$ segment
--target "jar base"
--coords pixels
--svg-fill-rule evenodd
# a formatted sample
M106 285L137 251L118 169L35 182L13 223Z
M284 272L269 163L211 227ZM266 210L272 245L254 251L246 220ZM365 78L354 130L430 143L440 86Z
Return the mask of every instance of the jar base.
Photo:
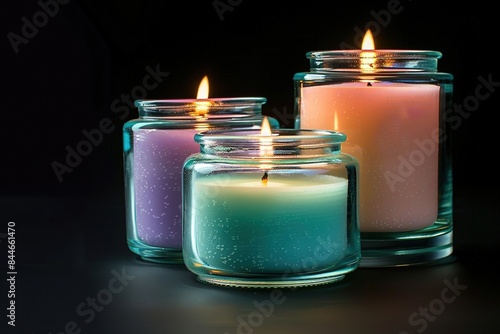
M129 249L134 253L140 256L141 259L145 261L163 264L184 264L182 250L179 250L147 245L133 241L129 241L128 244Z
M420 231L397 233L361 232L361 255L360 268L386 267L409 266L431 264L449 257L451 258L453 251L453 231L450 225L448 228L442 229L436 232L431 229L424 229Z
M289 280L285 281L281 280L265 279L258 279L226 277L216 276L218 277L210 276L197 276L198 281L213 285L237 288L288 288L307 287L330 284L341 281L345 276L344 274L332 276L311 279L295 280Z

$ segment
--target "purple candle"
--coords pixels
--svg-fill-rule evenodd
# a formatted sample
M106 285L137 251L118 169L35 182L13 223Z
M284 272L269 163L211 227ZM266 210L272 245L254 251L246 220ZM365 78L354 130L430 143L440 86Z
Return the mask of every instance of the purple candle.
M140 240L148 245L170 248L182 248L182 188L182 169L185 159L191 154L199 151L199 145L194 141L195 129L171 129L167 131L152 129L140 129L135 132L133 142L135 155L133 164L136 219L137 234Z
M262 121L262 106L267 100L262 97L227 98L208 98L208 78L204 77L201 81L196 99L160 100L139 100L134 103L139 109L139 118L126 122L123 127L123 141L125 184L127 241L130 250L144 259L149 261L165 263L183 263L182 248L182 171L185 160L190 155L200 151L200 145L194 141L195 133L210 129L221 129L259 127ZM270 118L272 128L279 127L279 123L274 119Z

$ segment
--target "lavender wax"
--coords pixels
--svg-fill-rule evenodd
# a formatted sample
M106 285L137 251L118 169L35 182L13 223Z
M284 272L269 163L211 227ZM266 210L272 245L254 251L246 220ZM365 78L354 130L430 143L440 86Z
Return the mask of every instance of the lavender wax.
M182 248L182 203L181 199L182 181L182 165L189 154L199 151L199 145L193 140L196 130L192 129L179 129L170 131L148 130L138 130L135 134L134 139L135 157L133 165L135 178L134 183L134 188L136 208L136 214L137 234L140 240L150 245L163 247L176 248Z
M134 102L139 110L139 118L126 122L123 127L123 140L127 242L129 249L144 260L163 263L183 263L182 248L182 170L186 157L200 150L199 144L195 142L194 137L200 131L214 129L259 128L263 119L261 110L266 98L206 98L175 100L140 100ZM276 128L280 124L270 117L271 127Z

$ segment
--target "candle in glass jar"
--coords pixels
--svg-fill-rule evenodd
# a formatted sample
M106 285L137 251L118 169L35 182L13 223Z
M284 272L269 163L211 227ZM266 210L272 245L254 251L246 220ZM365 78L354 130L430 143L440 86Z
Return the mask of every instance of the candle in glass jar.
M432 262L450 255L453 250L453 212L451 126L447 119L447 110L452 107L453 75L437 71L437 64L442 55L439 51L418 50L375 49L373 38L369 29L364 36L361 50L332 50L308 52L306 56L310 61L310 71L294 74L296 128L308 129L312 128L329 129L345 133L347 138L342 146L344 152L357 158L359 162L359 218L361 237L362 258L360 266L365 267L403 266Z
M199 150L199 146L194 140L194 135L199 131L195 128L184 128L180 127L165 131L161 129L136 129L133 139L134 151L133 174L135 178L134 184L135 212L137 235L140 240L150 245L178 249L182 247L182 167L185 159L191 154L195 153ZM195 115L201 118L207 113L210 104L207 100L209 93L209 86L208 77L204 76L200 83L197 94L197 99L205 99L196 102Z
M183 171L183 257L187 268L198 276L199 281L229 286L248 287L278 287L305 286L337 282L357 267L360 259L360 239L358 221L358 164L356 159L341 152L341 145L345 140L345 135L340 132L284 129L271 131L264 117L260 133L254 130L238 131L208 131L197 134L194 139L200 144L200 153L193 155L186 160Z
M135 105L139 108L139 118L127 122L123 127L124 139L124 157L127 231L127 240L129 248L145 260L164 263L182 263L182 168L185 160L189 155L199 152L200 148L194 139L196 133L209 129L254 128L259 126L262 119L261 106L266 102L266 98L256 97L234 98L208 98L208 78L204 77L200 84L196 99L172 100L143 100L135 101ZM273 128L279 124L272 118Z

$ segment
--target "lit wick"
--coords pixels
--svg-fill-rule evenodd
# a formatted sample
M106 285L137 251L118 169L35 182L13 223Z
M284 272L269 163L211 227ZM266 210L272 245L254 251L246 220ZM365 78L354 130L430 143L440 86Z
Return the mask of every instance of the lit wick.
M263 177L261 178L262 182L263 185L267 185L268 179L268 175L267 171L265 171Z

